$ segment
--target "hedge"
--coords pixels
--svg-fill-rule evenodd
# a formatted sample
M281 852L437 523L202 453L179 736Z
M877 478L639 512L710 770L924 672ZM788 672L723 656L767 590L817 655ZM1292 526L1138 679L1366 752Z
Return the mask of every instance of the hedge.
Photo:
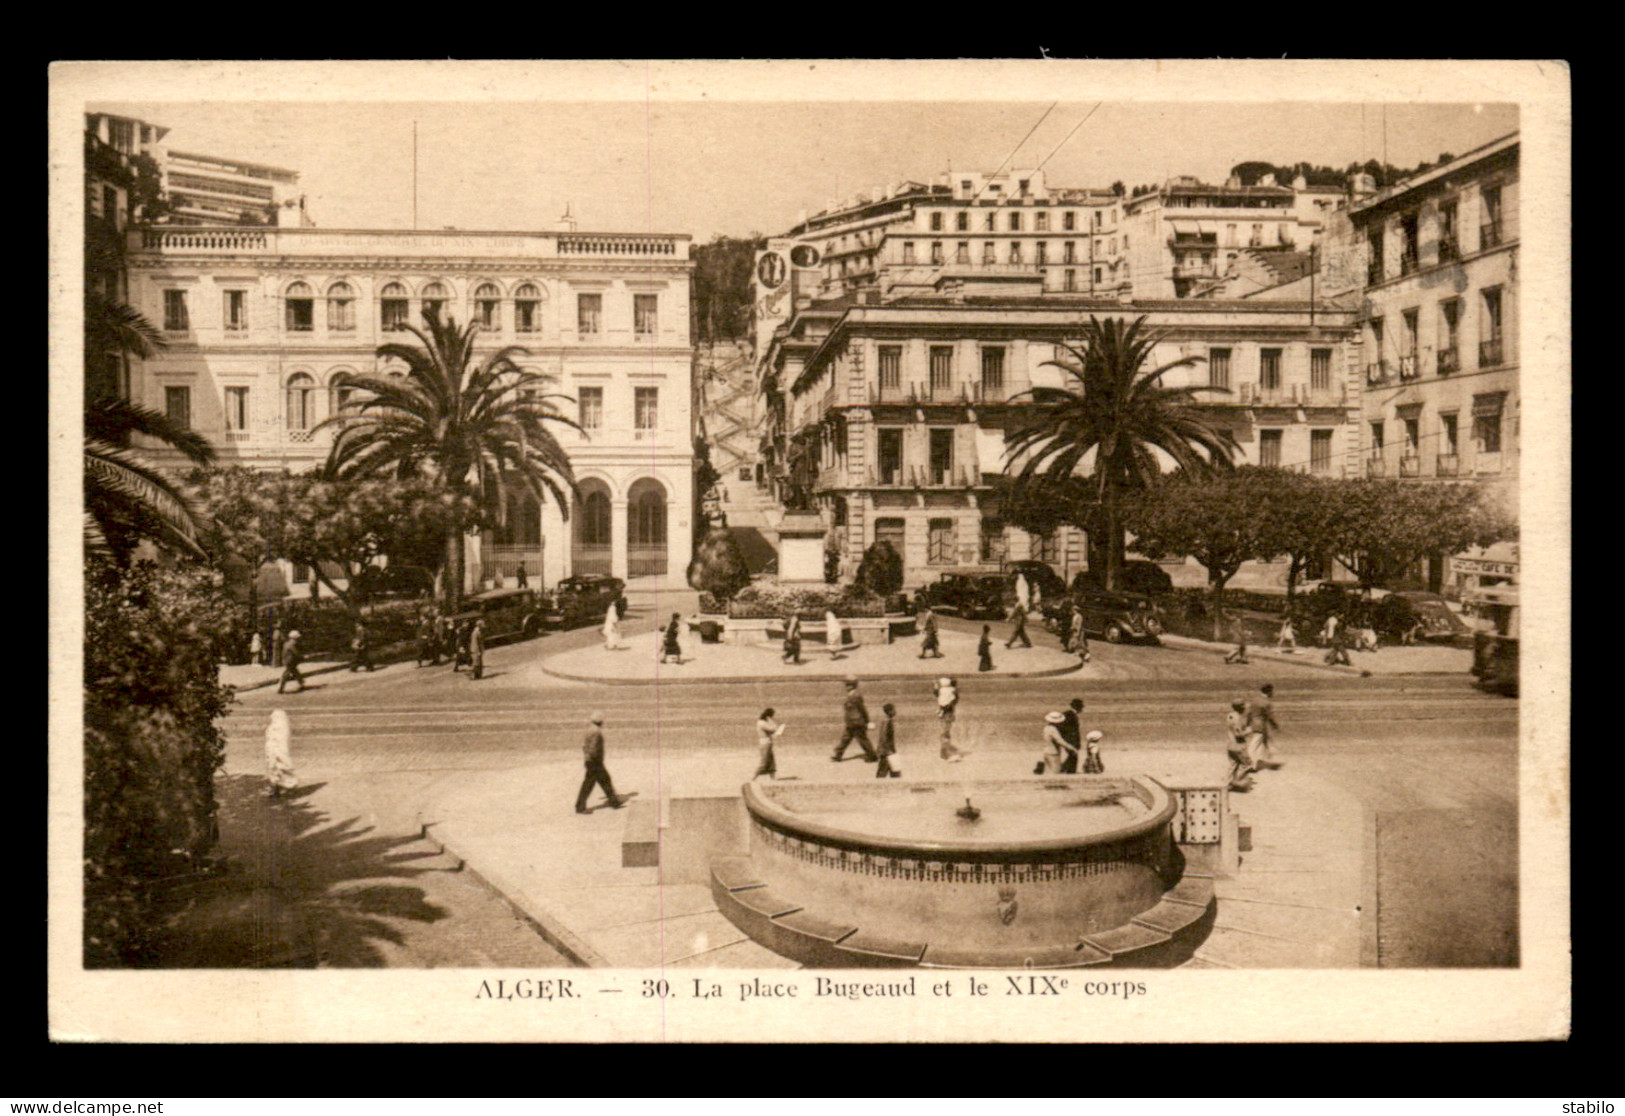
M885 604L881 598L857 586L830 586L799 588L789 588L758 582L745 588L727 604L727 615L734 619L767 619L784 618L793 610L804 622L822 620L826 611L832 610L841 618L877 618L885 616Z

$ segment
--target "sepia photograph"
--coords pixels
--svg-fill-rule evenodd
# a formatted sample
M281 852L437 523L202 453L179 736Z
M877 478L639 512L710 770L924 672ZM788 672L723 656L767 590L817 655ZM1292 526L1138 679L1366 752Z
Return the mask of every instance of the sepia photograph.
M896 1041L1563 1039L1568 1029L1569 84L1562 63L851 61L818 62L58 63L51 73L51 1029L55 1040L843 1041L854 1018L889 1021ZM251 987L265 1000L255 1018L199 1019L206 999ZM1258 1018L1214 1025L1239 1002Z

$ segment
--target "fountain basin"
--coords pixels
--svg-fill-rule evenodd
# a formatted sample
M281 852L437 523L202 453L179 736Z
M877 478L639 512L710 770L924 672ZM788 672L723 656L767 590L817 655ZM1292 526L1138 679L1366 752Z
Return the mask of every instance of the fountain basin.
M1210 879L1181 880L1183 860L1172 840L1175 799L1159 784L1145 776L1063 776L1050 778L952 783L747 784L742 790L749 821L749 856L714 864L713 887L720 909L755 939L806 964L1018 964L1054 954L1049 965L1095 963L1169 940L1171 931L1200 918L1212 896ZM968 797L981 815L974 821L956 816Z

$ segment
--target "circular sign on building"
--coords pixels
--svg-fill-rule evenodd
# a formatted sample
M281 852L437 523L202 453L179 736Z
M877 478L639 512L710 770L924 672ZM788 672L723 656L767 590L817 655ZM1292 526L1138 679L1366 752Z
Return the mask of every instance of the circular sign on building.
M787 274L787 263L784 256L776 252L768 252L761 256L757 265L757 278L762 286L769 289L775 289L784 284Z
M813 268L818 266L821 260L821 255L818 249L811 245L801 244L792 248L790 255L791 264L799 268Z

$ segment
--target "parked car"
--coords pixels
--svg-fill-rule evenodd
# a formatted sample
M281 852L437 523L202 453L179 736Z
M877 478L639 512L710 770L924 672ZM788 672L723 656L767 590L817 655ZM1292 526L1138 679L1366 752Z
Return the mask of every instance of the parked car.
M1051 602L1046 598L1043 611L1045 628L1061 633L1070 622L1072 608L1075 603L1083 614L1085 632L1092 637L1100 637L1111 643L1135 641L1158 643L1163 627L1149 596L1102 591L1087 588Z
M532 638L539 634L548 623L548 601L544 595L531 588L508 588L487 591L465 598L462 610L450 617L454 625L483 618L485 622L484 639L489 643L513 637Z
M1172 577L1157 563L1141 559L1126 561L1121 570L1117 592L1143 596L1154 596L1172 591L1173 587ZM1086 570L1074 576L1072 590L1103 590L1104 571Z
M1422 624L1421 639L1431 642L1452 643L1464 643L1471 637L1470 629L1439 595L1420 591L1398 591L1387 597L1379 608L1379 616L1398 636L1410 630L1419 620Z
M1059 598L1066 594L1066 585L1062 578L1045 562L1033 560L1006 563L1002 569L1013 587L1016 574L1026 575L1030 587L1036 590L1042 599Z
M621 579L601 574L585 574L562 579L552 592L552 606L549 619L553 626L569 628L602 622L609 605L616 602L620 614L624 616L626 609L623 593L625 584Z
M1003 575L942 574L937 582L926 585L917 590L914 599L916 610L929 607L937 611L950 613L969 619L1001 619L1007 611L1005 600L1010 581Z

